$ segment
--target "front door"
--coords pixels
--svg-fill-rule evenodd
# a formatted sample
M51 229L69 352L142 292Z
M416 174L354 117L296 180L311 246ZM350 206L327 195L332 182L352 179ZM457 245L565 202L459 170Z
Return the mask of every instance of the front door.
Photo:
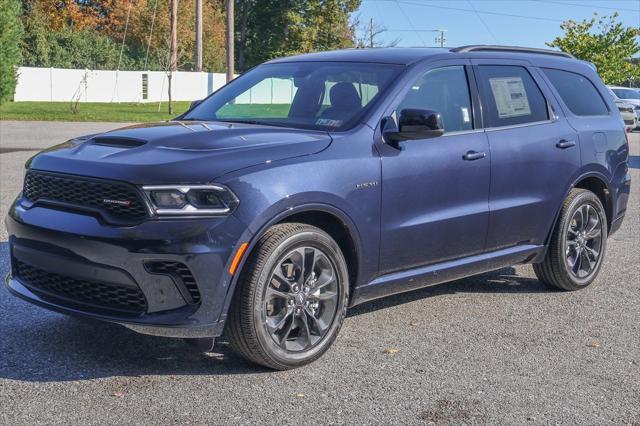
M413 83L409 85L394 109L397 116L403 108L417 108L434 110L441 113L446 134L435 138L400 142L397 147L384 144L380 146L382 169L381 246L380 268L383 273L434 263L483 252L488 223L488 200L490 177L490 151L485 133L474 124L475 120L469 81L473 82L470 70L464 63L449 63L423 70Z

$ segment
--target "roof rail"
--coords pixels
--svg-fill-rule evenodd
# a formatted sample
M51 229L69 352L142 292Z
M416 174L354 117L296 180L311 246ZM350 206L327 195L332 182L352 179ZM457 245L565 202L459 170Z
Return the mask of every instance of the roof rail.
M533 48L514 46L486 45L469 45L450 49L453 52L466 52L489 51L507 52L526 53L543 54L564 57L574 59L576 58L569 53L547 49Z

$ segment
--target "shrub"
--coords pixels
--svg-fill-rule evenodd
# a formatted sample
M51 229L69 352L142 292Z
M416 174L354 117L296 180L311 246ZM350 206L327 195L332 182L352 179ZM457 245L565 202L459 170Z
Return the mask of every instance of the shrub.
M19 45L22 33L22 25L19 18L21 9L19 0L0 0L0 105L13 97L17 80L17 68L20 64L21 60L21 54Z

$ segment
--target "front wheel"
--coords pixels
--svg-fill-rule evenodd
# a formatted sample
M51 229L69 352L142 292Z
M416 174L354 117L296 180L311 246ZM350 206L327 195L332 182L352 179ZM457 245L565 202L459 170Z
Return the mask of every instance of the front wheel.
M607 223L605 211L598 197L588 190L575 188L571 191L564 203L558 220L555 226L547 253L542 263L533 265L534 271L540 280L553 287L569 291L581 289L589 285L596 277L601 267L605 252L607 237Z
M332 238L322 230L306 224L288 223L277 225L268 230L253 250L241 275L231 308L226 331L231 346L238 354L251 361L271 368L283 370L302 366L320 357L330 346L337 336L346 313L349 288L347 266L341 250Z

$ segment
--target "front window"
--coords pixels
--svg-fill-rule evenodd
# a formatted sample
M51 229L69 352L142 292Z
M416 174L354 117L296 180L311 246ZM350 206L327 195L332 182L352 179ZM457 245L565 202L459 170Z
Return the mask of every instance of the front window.
M402 70L402 66L382 64L335 62L284 62L259 66L243 75L207 99L183 116L182 120L190 120L240 122L320 130L346 130L354 124Z
M413 85L396 110L398 117L403 109L414 108L432 110L441 114L445 133L469 130L473 129L471 101L466 73L463 66L452 66L430 70L419 78Z

